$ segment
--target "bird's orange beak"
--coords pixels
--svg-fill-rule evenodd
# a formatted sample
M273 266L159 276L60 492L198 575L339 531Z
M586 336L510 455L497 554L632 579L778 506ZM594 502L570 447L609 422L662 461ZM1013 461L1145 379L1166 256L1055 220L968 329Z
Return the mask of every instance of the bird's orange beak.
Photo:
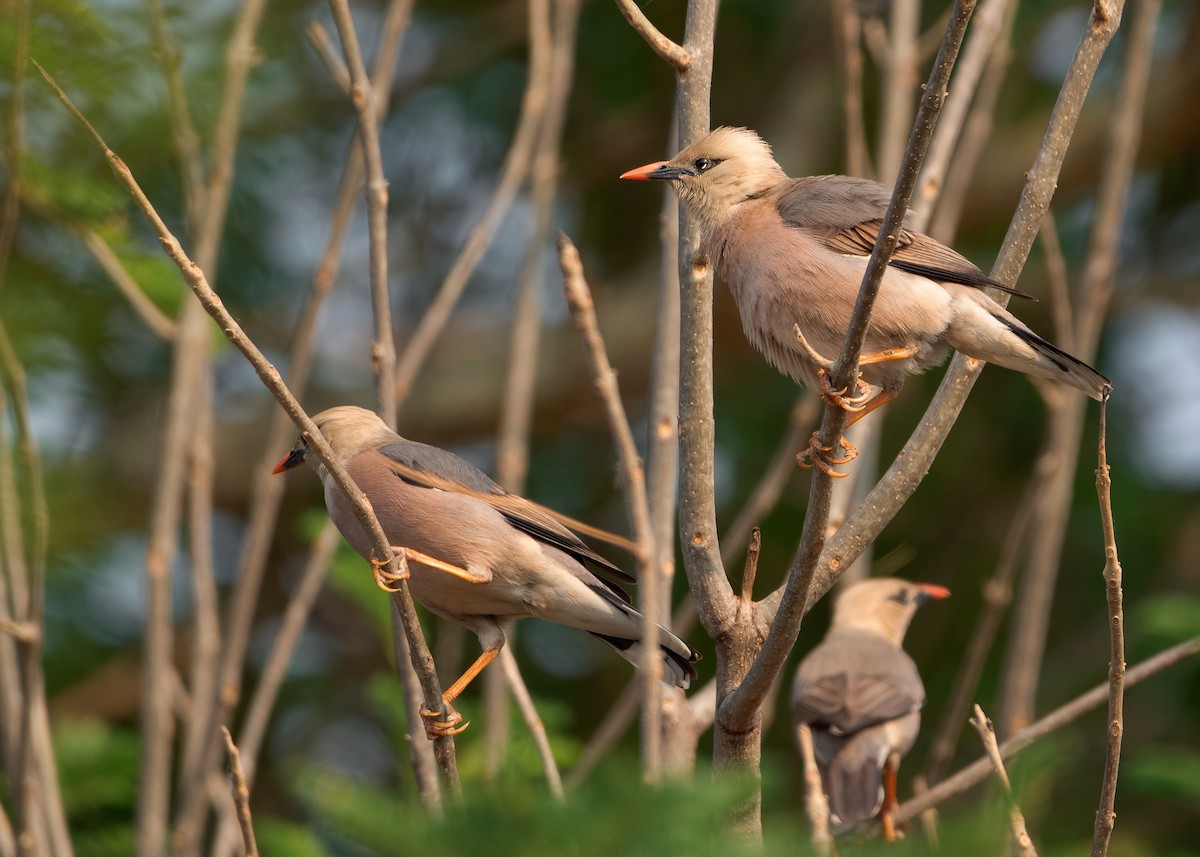
M949 589L943 586L933 584L923 583L919 585L919 593L923 600L941 600L950 597L951 593Z
M305 459L305 454L307 450L305 447L298 447L289 451L274 467L271 472L275 475L282 473L303 463Z
M669 169L667 161L659 161L630 170L621 175L619 179L628 180L664 180L669 177L665 174ZM655 175L656 171L661 174Z

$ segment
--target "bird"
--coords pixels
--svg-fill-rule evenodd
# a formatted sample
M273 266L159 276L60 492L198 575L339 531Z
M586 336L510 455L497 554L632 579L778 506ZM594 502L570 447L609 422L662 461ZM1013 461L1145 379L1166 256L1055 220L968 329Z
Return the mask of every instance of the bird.
M940 585L880 577L864 579L847 586L836 600L831 625L820 644L802 659L795 674L791 703L792 725L807 724L812 732L816 760L834 822L847 825L870 819L879 812L886 839L895 838L896 776L901 758L910 750L918 734L925 692L917 667L900 645L917 608L929 600L949 597L949 590Z
M368 499L395 553L408 561L410 595L436 615L466 627L478 636L483 653L442 695L444 713L421 710L428 738L457 734L467 727L452 703L503 648L506 639L501 623L514 618L534 616L589 632L639 667L643 619L618 584L593 574L593 570L626 584L635 580L592 549L540 505L503 489L475 466L448 451L400 437L374 412L354 406L337 406L318 414L312 419L340 462ZM308 461L321 478L328 515L352 547L374 565L377 584L389 591L398 578L372 557L373 540L356 518L348 499L302 435L272 471L278 474ZM661 625L657 642L661 650L664 682L686 689L697 676L698 651Z
M1105 375L1037 335L983 290L991 287L1026 299L1031 296L993 279L956 251L907 225L900 233L874 304L859 365L861 378L852 395L831 388L826 373L845 339L864 273L892 195L892 187L866 179L837 175L790 178L775 160L770 147L755 131L739 127L719 127L669 159L624 172L621 179L669 182L700 232L703 249L735 299L746 336L771 365L851 413L847 426L897 396L909 374L919 373L941 363L951 347L971 357L1033 375L1058 380L1100 401L1113 390ZM827 465L852 460L852 446L840 461L818 447L814 438L810 460L830 475L842 476Z

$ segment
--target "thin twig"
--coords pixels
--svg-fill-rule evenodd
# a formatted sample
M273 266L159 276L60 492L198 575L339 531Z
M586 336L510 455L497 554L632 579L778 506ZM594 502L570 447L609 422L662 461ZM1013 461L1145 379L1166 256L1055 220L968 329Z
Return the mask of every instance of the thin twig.
M758 562L761 545L761 532L758 527L754 527L751 532L749 544L747 549L740 592L740 600L748 605L753 603L753 589L758 566Z
M905 150L905 140L912 126L913 102L919 78L918 42L920 23L920 0L893 0L889 5L888 49L886 55L886 71L881 82L884 90L876 155L880 181L891 183L899 176ZM944 36L941 42L942 47L946 44Z
M168 342L173 340L177 334L178 326L175 321L162 312L133 278L106 241L94 230L84 226L80 231L85 245L131 307L153 333Z
M514 699L530 732L542 763L544 772L551 795L558 800L562 800L564 795L562 781L553 756L552 748L543 723L537 712L532 699L521 675L515 658L510 647L506 646L499 655L499 663Z
M942 779L952 759L988 657L1007 608L1012 599L1013 582L1026 546L1026 533L1039 507L1035 501L1052 469L1053 459L1047 454L1043 454L1034 475L1030 480L1003 542L1003 550L994 574L983 586L984 609L976 622L939 726L931 745L923 776L928 785L934 785Z
M375 330L371 351L372 361L377 377L377 410L389 428L396 429L396 397L393 379L396 359L388 278L387 239L387 183L383 173L377 110L374 103L374 96L362 56L347 0L329 0L329 6L339 33L351 80L351 101L356 110L366 167L366 194L369 244L370 291Z
M971 103L1003 29L1009 3L1016 0L985 0L975 17L970 41L966 44L960 61L957 65L948 97L922 169L913 200L915 211L911 224L912 229L925 232L934 209L934 203L942 190L943 180L963 131Z
M1107 854L1115 819L1114 806L1122 740L1124 731L1123 706L1125 680L1123 595L1121 586L1122 571L1117 552L1114 522L1111 501L1111 478L1106 453L1106 401L1101 404L1096 482L1105 549L1104 577L1108 610L1110 641L1107 747L1099 808L1096 817L1092 853L1093 857L1102 857Z
M305 31L310 43L321 60L332 80L339 89L350 97L352 89L352 83L349 70L341 56L339 55L327 30L319 21L311 20L306 27ZM377 98L376 105L377 109L382 109L382 106Z
M681 75L687 71L691 58L687 50L664 35L648 19L634 0L616 0L617 5L623 15L636 32L640 35L658 56L667 62Z
M941 49L925 90L897 183L866 271L842 351L831 373L831 383L849 388L857 377L858 358L865 340L870 313L905 216L923 158L945 96L945 88L974 7L974 0L957 0ZM718 716L728 729L743 727L757 710L795 642L806 606L816 599L808 592L824 546L831 498L831 477L819 470L814 473L801 539L767 638L740 687L721 703ZM847 412L839 408L826 407L818 441L832 449L839 443Z
M245 781L248 787L254 784L258 759L275 702L286 677L291 660L327 575L340 535L330 519L326 521L311 548L297 586L289 595L287 607L249 703L247 713L240 731L241 742L240 753L243 763ZM232 824L222 823L212 853L217 857L232 857L235 846L235 836ZM409 742L410 746L423 747L428 741Z
M805 795L805 809L811 826L810 839L814 853L819 857L829 857L833 852L833 839L830 833L829 822L829 809L816 759L811 731L808 723L800 723L797 727L797 738L804 771Z
M520 117L495 190L478 222L474 225L433 300L416 328L408 338L407 344L397 362L395 377L397 404L403 404L410 392L416 377L450 317L470 278L529 172L533 153L547 102L552 70L551 53L552 47L549 32L534 24L545 15L530 15L530 45L526 86L522 99ZM549 0L530 0L544 5Z
M510 357L506 375L496 445L496 477L500 485L512 493L525 494L541 335L542 313L541 304L542 274L554 212L562 136L568 96L573 82L576 33L580 7L578 0L554 0L551 4L552 55L549 91L531 166L531 188L533 223L519 277L510 341ZM507 753L509 733L509 710L507 686L501 672L486 671L483 676L485 709L485 776L492 779L499 773ZM513 622L505 631L512 647ZM540 4L530 3L531 16Z
M402 559L395 556L365 496L348 475L317 428L282 381L278 371L263 355L225 308L220 298L210 287L203 271L190 260L175 237L165 225L123 161L114 153L47 72L36 66L67 108L95 140L122 186L130 193L153 227L167 253L179 268L185 280L204 308L217 322L227 337L247 358L263 382L291 417L338 486L345 494L359 523L372 538L375 559L390 561L392 571L399 580L393 599L401 605L406 635L413 650L413 662L421 677L426 706L431 710L440 710L442 705L440 687L403 578ZM455 767L443 767L443 773L449 781L456 782L457 772ZM452 742L452 738L440 738L436 740Z
M1037 852L1027 831L1024 817L1014 797L1010 781L1001 756L993 724L977 703L974 707L974 716L970 721L979 734L987 755L994 769L1009 808L1013 853L1019 857L1037 857Z
M197 426L212 425L211 419L199 419L199 409L212 407L211 390L200 391L209 381L210 348L208 318L199 303L185 299L175 343L164 447L147 559L147 654L143 678L146 715L138 814L138 857L153 857L163 847L170 801L170 742L169 700L160 699L169 667L173 643L169 612L171 600L169 558L173 556L181 501L175 459L184 460L184 452ZM234 162L247 81L256 57L253 43L265 8L265 0L245 0L238 13L226 50L224 82L208 152L208 177L203 187L195 179L197 163L184 163L186 221L197 267L215 277L232 183ZM208 758L215 760L220 745L212 740L210 752L186 757L184 761L203 766L194 778L181 770L180 818L192 823L176 826L173 844L182 857L197 855L206 799L202 792ZM160 15L154 24L163 28L158 37L167 71L173 134L182 157L194 159L200 148L187 138L192 131L182 86L171 70L173 47ZM214 719L195 724L199 734L216 736ZM211 541L211 532L199 534L200 540ZM211 505L211 497L195 501Z
M0 321L0 382L7 394L15 428L21 483L27 495L24 501L29 512L31 539L19 568L10 569L14 577L23 572L25 598L14 605L18 622L37 631L16 640L23 709L20 719L11 789L17 822L16 841L22 853L31 853L41 838L34 832L37 826L62 816L61 801L55 796L52 804L43 804L38 788L46 767L53 767L53 758L43 758L37 738L38 712L44 710L44 677L42 662L46 558L49 542L49 517L40 452L30 423L29 402L24 370L11 344L6 326ZM55 844L42 840L42 846L48 848Z
M963 206L968 197L976 167L991 136L998 100L1013 54L1011 40L1018 2L1009 2L998 39L989 58L943 182L943 189L932 217L928 222L928 231L931 236L947 244L953 243Z
M1054 324L1055 340L1065 350L1071 353L1075 351L1073 317L1067 266L1061 245L1055 218L1053 212L1047 212L1039 231L1039 236L1045 257L1047 277L1050 288L1050 306Z
M849 175L869 178L874 175L867 148L863 111L863 84L864 68L860 37L862 21L855 3L851 0L832 0L832 12L836 52L842 79L842 106L846 156L846 170Z
M247 857L257 857L258 851L252 821L252 817L249 803L250 793L242 769L239 752L227 727L222 724L221 731L225 740L230 765L231 791Z
M194 234L199 226L201 214L206 207L203 167L199 138L192 119L180 70L181 64L180 52L167 24L166 15L160 0L145 0L151 24L152 41L162 67L168 95L167 101L171 123L172 139L183 178L183 186L189 232Z
M642 635L641 669L643 730L642 735L643 775L651 782L658 780L662 773L661 734L662 663L658 640L659 576L653 566L654 536L646 491L644 469L620 395L615 373L609 361L577 249L565 234L560 233L558 239L558 256L563 275L568 306L583 339L589 365L605 407L611 433L619 455L627 509L637 548L635 555L639 566L641 583Z

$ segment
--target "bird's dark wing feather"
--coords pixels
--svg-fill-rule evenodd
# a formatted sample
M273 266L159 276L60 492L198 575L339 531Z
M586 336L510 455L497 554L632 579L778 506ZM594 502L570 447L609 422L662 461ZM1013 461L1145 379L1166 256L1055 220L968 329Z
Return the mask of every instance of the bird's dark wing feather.
M447 487L438 483L450 483L467 489L473 495L492 506L515 528L537 540L561 550L582 562L590 564L622 582L633 584L636 580L593 550L552 516L530 501L506 491L483 472L459 456L437 447L403 439L380 447L379 453L404 466L408 472L397 472L398 477L411 484L428 488ZM627 595L618 588L602 581L627 601ZM419 474L429 474L429 479L421 479Z
M822 176L797 179L778 197L776 207L785 225L805 230L835 252L869 257L874 248L892 192L891 188L876 182L843 176ZM952 249L921 233L902 228L889 266L940 282L950 282L978 288L991 287L1028 300L1032 296L990 278L971 262Z
M792 698L792 710L795 719L824 727L836 734L849 735L872 725L894 719L921 708L924 703L924 689L915 665L903 650L876 634L847 629L826 637L825 641L806 656L798 668Z

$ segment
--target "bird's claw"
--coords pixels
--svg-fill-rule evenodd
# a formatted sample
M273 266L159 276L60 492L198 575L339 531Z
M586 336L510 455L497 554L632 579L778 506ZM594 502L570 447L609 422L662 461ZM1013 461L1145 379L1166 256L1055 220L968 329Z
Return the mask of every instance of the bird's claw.
M373 568L374 579L378 587L388 593L394 593L399 591L399 587L391 585L408 579L411 575L406 562L400 566L401 570L399 573L391 571L391 560L370 559L370 563ZM398 553L401 549L393 547L393 551Z
M820 443L818 437L818 432L814 432L810 440L809 447L797 455L796 460L799 466L806 469L814 467L832 478L844 478L849 474L836 471L835 466L848 463L859 455L857 448L844 437L840 438L839 443L832 446L827 446ZM835 450L839 445L844 451L844 456L835 456Z
M423 720L427 738L431 740L441 737L450 737L458 735L469 726L469 721L463 722L462 715L446 702L443 710L431 711L423 707L418 710Z
M822 397L832 405L850 413L858 413L863 411L866 405L872 399L873 391L872 386L858 377L855 382L856 395L847 395L848 389L833 390L828 373L824 367L820 367L817 372Z

